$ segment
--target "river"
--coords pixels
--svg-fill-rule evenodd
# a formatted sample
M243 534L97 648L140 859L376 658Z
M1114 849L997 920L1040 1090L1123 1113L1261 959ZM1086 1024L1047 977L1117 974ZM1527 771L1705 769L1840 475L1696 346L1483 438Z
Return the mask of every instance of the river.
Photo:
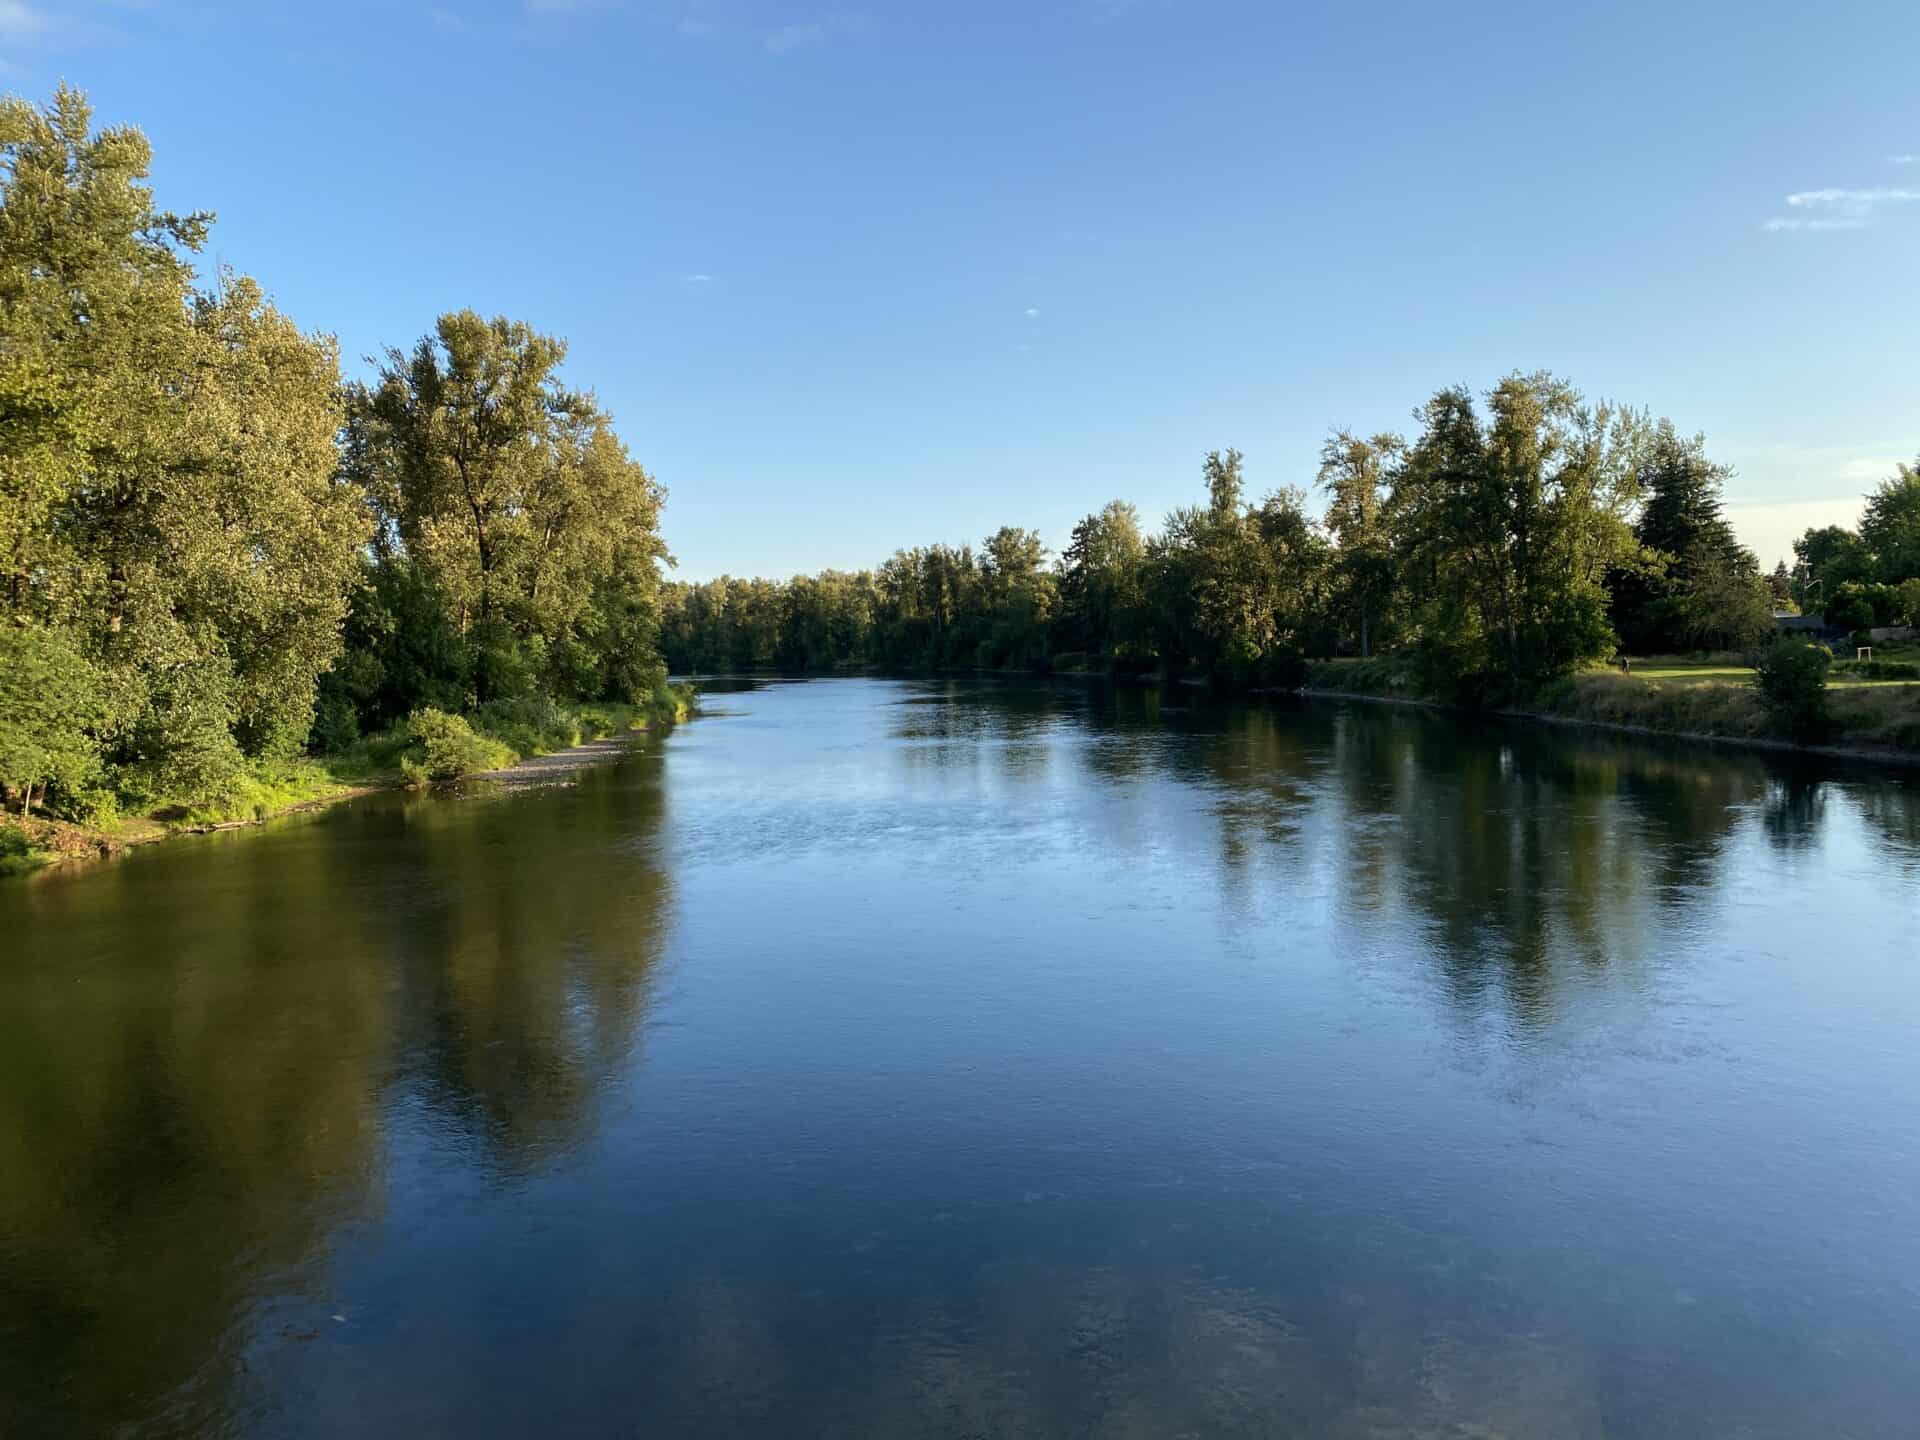
M0 882L0 1435L21 1436L1205 1436L1910 1437L1920 1408L1920 785L1894 773L1351 703L1233 705L1077 686L848 679L723 687L704 716L567 788L376 796L253 831L176 841L107 864Z

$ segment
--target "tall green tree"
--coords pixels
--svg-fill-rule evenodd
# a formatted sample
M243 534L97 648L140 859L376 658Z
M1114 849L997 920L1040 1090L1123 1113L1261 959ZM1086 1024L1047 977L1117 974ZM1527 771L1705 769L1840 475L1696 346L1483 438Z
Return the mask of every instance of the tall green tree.
M380 552L409 557L451 609L454 626L474 646L474 686L479 700L535 690L634 692L653 682L659 617L658 563L666 557L656 529L664 492L628 454L592 394L567 388L558 375L566 344L518 322L463 311L446 315L410 352L389 349L374 383L351 390L344 466L377 517Z
M1146 552L1136 508L1117 499L1076 524L1060 564L1060 622L1064 649L1118 660L1144 659L1146 648L1143 582Z
M1898 464L1896 474L1881 484L1868 498L1859 529L1860 540L1874 558L1875 579L1895 585L1920 575L1920 459L1913 466Z
M0 102L0 444L0 549L7 623L61 628L99 672L119 723L98 735L108 758L153 790L204 799L235 775L244 755L286 754L306 738L317 678L339 650L338 628L366 519L356 496L335 481L340 410L337 359L331 339L304 334L243 277L225 275L201 289L191 263L212 217L158 211L146 181L152 151L140 132L122 126L95 132L85 97L64 86L44 109L13 99Z
M1202 464L1208 505L1175 510L1148 549L1147 589L1159 655L1165 668L1176 675L1194 668L1225 687L1284 682L1298 668L1315 602L1321 598L1323 551L1298 491L1277 491L1256 508L1244 505L1243 459L1239 451L1211 452Z
M1754 555L1739 544L1722 512L1723 485L1730 471L1707 458L1704 437L1682 438L1669 421L1661 420L1647 438L1637 478L1645 500L1635 524L1635 536L1645 553L1643 561L1620 572L1614 582L1614 621L1626 646L1637 652L1669 651L1693 646L1744 646L1764 636L1771 627L1771 597Z
M1370 656L1378 626L1391 605L1395 582L1392 535L1386 516L1394 469L1406 452L1405 442L1398 434L1382 433L1365 439L1345 429L1335 431L1323 445L1317 480L1329 497L1326 526L1338 549L1336 577L1340 608L1350 625L1361 656Z
M1610 653L1616 641L1609 620L1605 576L1641 554L1629 521L1639 493L1636 470L1643 426L1633 414L1587 405L1566 382L1542 373L1509 376L1489 393L1484 424L1471 394L1458 388L1439 391L1422 411L1424 429L1401 472L1394 501L1401 559L1411 589L1424 594L1419 623L1435 683L1482 695L1525 689Z

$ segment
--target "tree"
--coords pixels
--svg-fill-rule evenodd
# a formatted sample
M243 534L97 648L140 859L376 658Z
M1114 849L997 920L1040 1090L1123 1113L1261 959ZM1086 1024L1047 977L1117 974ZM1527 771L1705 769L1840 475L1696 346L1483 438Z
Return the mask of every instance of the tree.
M1911 626L1920 626L1920 576L1900 582L1896 588L1895 623Z
M1795 543L1794 597L1801 607L1813 613L1823 613L1824 604L1843 584L1872 578L1874 570L1873 557L1856 533L1839 525L1808 529Z
M1337 578L1341 609L1352 617L1361 656L1370 656L1377 624L1391 602L1395 580L1392 539L1386 516L1393 467L1405 456L1406 444L1400 436L1384 432L1365 440L1344 429L1335 431L1323 445L1317 483L1330 495L1325 523L1338 549Z
M1773 608L1791 613L1799 614L1799 608L1794 599L1792 575L1783 559L1777 562L1775 569L1766 579Z
M1737 546L1721 546L1702 542L1672 571L1684 576L1684 585L1666 599L1664 619L1670 637L1696 647L1743 649L1765 638L1772 630L1773 595L1767 581L1759 575L1751 553Z
M1137 509L1117 499L1075 525L1060 567L1060 626L1065 649L1104 656L1108 661L1143 658L1147 645L1143 620L1143 575L1147 548L1141 534Z
M1641 556L1626 516L1638 497L1636 466L1644 428L1636 415L1588 405L1566 383L1545 374L1513 375L1488 394L1489 422L1483 426L1471 395L1460 388L1439 391L1421 412L1424 428L1400 474L1394 500L1399 554L1409 587L1423 593L1419 623L1433 683L1475 695L1527 688L1610 653L1616 641L1607 616L1606 576Z
M1867 500L1859 531L1860 541L1873 556L1876 578L1892 584L1920 576L1920 459L1912 466L1899 464L1895 476L1882 483Z
M1304 496L1295 490L1277 491L1252 510L1243 506L1242 457L1238 451L1211 452L1202 463L1210 504L1173 511L1162 534L1147 545L1146 591L1162 667L1175 675L1194 668L1222 687L1239 688L1258 683L1294 684L1309 635L1309 618L1323 599L1324 544L1304 510Z
M389 349L374 384L350 391L344 465L377 517L380 552L410 557L451 608L454 627L474 647L474 690L481 701L541 687L584 693L634 692L653 682L659 608L657 563L666 557L656 531L664 492L628 454L591 394L566 388L557 376L566 345L523 324L464 311L443 316L409 353Z
M1615 622L1629 648L1642 652L1715 645L1737 647L1759 638L1770 626L1771 603L1754 554L1739 545L1722 512L1722 487L1731 471L1708 460L1703 437L1681 438L1669 421L1661 420L1649 436L1638 467L1638 483L1645 499L1633 531L1646 558L1617 572L1613 584Z
M247 278L223 274L211 289L198 289L189 257L204 243L211 217L158 211L145 181L152 155L145 137L126 127L93 132L87 101L64 86L44 110L14 99L0 102L0 335L0 554L8 576L0 602L13 624L59 628L99 672L120 725L96 736L116 765L212 782L214 769L184 762L186 753L284 754L300 746L311 720L315 681L338 651L338 625L366 520L356 496L335 482L339 371L331 340L301 333Z

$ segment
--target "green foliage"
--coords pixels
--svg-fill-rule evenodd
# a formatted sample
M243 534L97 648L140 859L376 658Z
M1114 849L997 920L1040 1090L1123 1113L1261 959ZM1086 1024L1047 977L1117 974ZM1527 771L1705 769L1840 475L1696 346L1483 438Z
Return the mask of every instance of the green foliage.
M1646 499L1633 530L1643 554L1624 564L1613 579L1612 614L1624 646L1635 654L1662 653L1693 647L1738 647L1756 643L1770 632L1775 596L1752 553L1739 545L1722 513L1721 490L1729 471L1707 459L1703 437L1684 439L1664 420L1652 430L1639 462L1637 480Z
M412 714L406 722L404 748L399 757L400 769L409 782L416 785L450 780L511 764L516 757L510 746L475 733L463 717L428 707Z
M46 853L35 847L21 828L0 818L0 876L24 873L37 868L48 860Z
M1913 466L1899 464L1896 475L1883 483L1867 500L1859 531L1860 543L1873 555L1876 579L1897 584L1920 576L1920 460Z
M629 455L591 394L566 388L558 376L566 344L520 323L463 312L448 314L409 352L389 350L375 384L350 388L342 468L375 516L375 546L380 568L407 568L406 593L380 597L383 604L436 605L440 616L423 631L433 655L411 657L396 677L383 658L379 707L384 710L404 688L470 686L478 701L551 692L573 699L644 693L657 666L659 513L665 493Z
M1804 741L1822 738L1828 727L1827 674L1833 658L1829 649L1789 636L1781 636L1760 653L1756 666L1755 685L1776 728L1794 739Z
M1878 625L1896 624L1901 601L1897 587L1871 582L1850 582L1839 587L1825 605L1824 618L1829 626L1864 631Z
M1466 698L1524 694L1539 684L1610 653L1614 646L1605 578L1643 554L1626 519L1639 494L1638 465L1646 428L1636 415L1584 404L1570 386L1552 376L1515 374L1489 393L1485 423L1466 390L1441 390L1422 411L1424 430L1407 457L1395 494L1402 571L1420 596L1413 613L1436 689Z
M344 652L320 682L321 712L332 714L324 735L315 735L312 748L322 752L340 749L337 738L346 728L339 717L342 707L354 716L354 730L371 732L390 726L415 710L428 707L457 711L472 702L475 648L460 631L452 608L427 571L406 556L394 556L378 563L364 564L344 621Z
M67 632L36 627L0 628L0 783L17 795L22 811L30 811L36 787L55 786L69 794L84 790L97 776L101 763L95 733L108 720L110 712L99 673Z
M1845 584L1871 579L1875 570L1874 556L1858 535L1840 525L1807 530L1794 544L1796 562L1793 572L1793 597L1803 610L1817 613Z
M15 99L0 102L0 465L0 617L12 626L60 631L110 699L115 723L93 727L101 761L138 790L184 786L181 798L206 799L231 786L241 758L293 754L306 740L318 676L338 653L347 582L368 526L358 497L337 482L338 368L332 341L300 332L249 279L224 273L202 289L189 260L207 235L209 216L159 212L144 182L152 155L146 139L130 128L94 132L86 100L64 86L44 110Z
M1173 511L1158 534L1144 537L1134 508L1118 501L1081 520L1050 571L1034 532L1005 527L974 549L936 545L899 551L875 572L666 586L660 634L667 661L680 670L837 667L1088 669L1204 677L1225 690L1300 684L1312 660L1388 648L1424 693L1473 704L1508 702L1615 652L1614 617L1627 615L1672 646L1743 646L1770 635L1773 591L1719 514L1723 470L1706 459L1703 444L1628 412L1586 405L1568 385L1548 375L1510 375L1480 403L1463 389L1438 392L1424 409L1417 441L1336 431L1323 447L1318 482L1328 499L1324 524L1308 513L1303 493L1285 486L1250 504L1243 456L1229 449L1203 459L1204 503Z
M580 743L583 731L580 717L543 696L522 696L511 699L497 700L480 707L469 717L475 730L502 743L522 757L561 750Z
M1381 627L1391 617L1396 570L1390 512L1392 473L1406 453L1406 442L1398 435L1384 433L1365 440L1346 430L1336 430L1323 446L1318 481L1329 496L1326 525L1339 553L1334 566L1335 608L1362 658L1370 656L1375 645L1392 639Z
M63 86L46 107L0 100L0 635L0 785L74 815L130 806L201 819L279 807L309 783L303 748L381 769L407 759L424 774L478 755L450 725L426 719L418 736L402 717L463 711L483 700L526 702L504 722L518 740L545 747L566 730L547 699L604 701L670 717L680 707L658 655L661 488L628 455L593 396L559 382L565 343L508 320L449 313L411 352L390 351L373 385L342 387L333 340L300 331L248 277L221 272L204 284L193 267L212 217L160 211L146 182L152 147L131 127L95 131L86 99Z
M1055 629L1056 642L1068 647L1064 653L1083 657L1067 668L1088 669L1093 656L1101 656L1108 666L1124 666L1146 659L1150 653L1145 591L1147 553L1136 508L1118 499L1076 524L1058 570L1058 599ZM1062 668L1056 657L1054 669Z
M155 676L148 707L135 726L129 750L127 783L154 803L173 801L194 809L217 809L232 803L238 795L247 762L234 736L236 708L230 676L211 658L179 664Z
M1892 623L1920 627L1920 576L1901 581L1896 588L1892 609Z

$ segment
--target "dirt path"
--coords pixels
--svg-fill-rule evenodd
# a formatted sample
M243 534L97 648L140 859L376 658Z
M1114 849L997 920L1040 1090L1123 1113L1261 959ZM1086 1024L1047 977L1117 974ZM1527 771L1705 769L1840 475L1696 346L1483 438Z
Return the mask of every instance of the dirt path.
M564 751L528 758L508 767L477 773L467 778L494 782L515 788L573 783L582 771L618 760L635 749L644 732L634 731L587 742Z

